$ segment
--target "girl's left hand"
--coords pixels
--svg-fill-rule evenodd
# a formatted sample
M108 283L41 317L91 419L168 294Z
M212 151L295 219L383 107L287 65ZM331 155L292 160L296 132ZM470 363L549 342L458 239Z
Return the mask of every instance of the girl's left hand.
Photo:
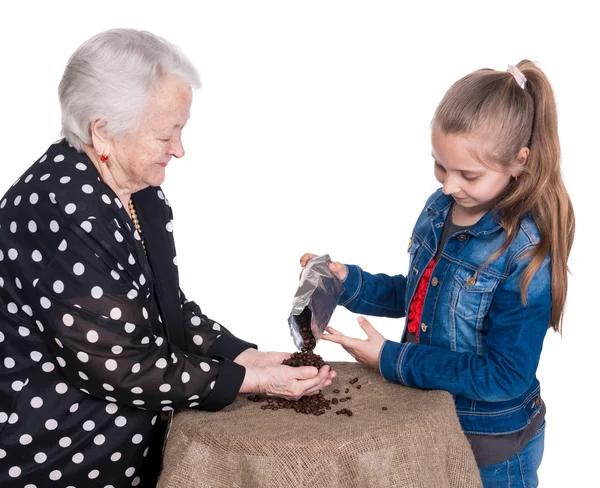
M348 353L360 363L378 370L379 366L379 359L381 351L386 340L372 325L366 318L361 316L357 318L359 324L367 336L366 340L348 337L331 327L326 328L327 334L323 334L321 338L341 345Z

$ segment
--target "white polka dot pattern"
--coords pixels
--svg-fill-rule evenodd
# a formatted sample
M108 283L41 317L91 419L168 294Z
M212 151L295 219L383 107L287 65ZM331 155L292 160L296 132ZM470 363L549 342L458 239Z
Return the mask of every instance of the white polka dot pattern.
M210 348L224 336L233 338L224 328L201 313L199 306L180 293L181 323L176 325L184 330L185 349L169 343L164 332L165 317L161 317L155 294L155 274L150 273L141 240L118 197L101 181L92 162L63 141L53 145L0 200L0 262L6 271L0 279L0 306L6 307L0 315L0 367L3 371L0 393L8 405L18 405L17 411L0 411L0 425L11 426L11 438L2 439L0 487L17 479L19 486L49 486L58 481L65 486L83 486L100 481L103 486L147 486L140 474L157 419L156 412L199 407L218 382L220 363L210 360ZM161 189L147 189L149 211L168 247L162 257L177 279L172 212ZM142 208L143 237L148 243L153 237L144 226ZM14 402L19 394L25 399Z

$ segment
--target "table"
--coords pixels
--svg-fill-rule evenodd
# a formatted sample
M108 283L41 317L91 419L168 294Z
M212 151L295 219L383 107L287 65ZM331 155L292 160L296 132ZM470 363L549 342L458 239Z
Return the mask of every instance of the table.
M240 394L233 404L218 412L184 411L175 415L164 453L164 467L158 484L158 488L224 487L312 487L342 488L367 487L473 488L482 486L478 471L469 443L462 432L450 393L434 390L426 391L409 388L385 381L378 372L353 362L333 362L329 364L338 374L331 386L322 391L327 399L351 396L350 400L334 405L321 416L300 414L292 410L263 410L260 403L248 401L248 394ZM335 414L341 408L351 409L353 416ZM356 384L348 383L355 377L360 378ZM340 394L334 394L333 389L340 389Z

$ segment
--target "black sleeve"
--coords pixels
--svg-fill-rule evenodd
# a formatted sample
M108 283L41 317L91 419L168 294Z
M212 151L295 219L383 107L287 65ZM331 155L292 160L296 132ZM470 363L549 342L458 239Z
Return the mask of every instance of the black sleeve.
M185 350L194 354L201 356L218 357L233 360L242 352L249 348L258 348L255 344L249 343L236 337L229 331L225 327L203 314L199 306L195 302L186 300L184 293L180 290L182 309L185 331Z
M149 284L150 277L145 276L123 239L118 223L95 219L85 225L73 226L36 286L39 295L32 305L32 312L65 375L73 385L90 395L150 410L165 410L186 407L217 411L234 400L244 379L246 369L225 358L237 351L232 339L206 338L208 348L185 352L170 344L164 336L153 331L152 320L154 303ZM192 325L193 311L187 321Z

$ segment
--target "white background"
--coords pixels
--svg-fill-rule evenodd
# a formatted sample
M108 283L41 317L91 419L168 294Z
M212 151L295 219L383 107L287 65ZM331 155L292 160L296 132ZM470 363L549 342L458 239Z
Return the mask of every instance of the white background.
M70 54L86 39L105 28L128 27L150 30L181 46L200 71L204 87L196 93L190 121L184 133L186 156L170 165L164 189L173 206L181 281L186 294L201 305L205 313L263 349L294 350L286 321L297 284L300 257L304 252L329 253L334 259L357 264L372 272L405 273L407 265L406 246L415 220L426 198L436 187L430 153L429 124L437 103L452 83L469 72L484 67L502 69L527 57L539 63L551 80L558 102L564 177L576 210L577 234L570 261L571 277L563 337L549 332L538 372L547 406L546 452L540 472L541 488L600 486L597 474L597 346L600 334L595 305L600 270L592 227L597 226L598 116L600 109L597 59L600 40L587 2L365 2L290 1L216 2L115 2L11 2L2 6L0 36L0 195L60 136L57 86ZM353 315L339 308L331 324L351 335L361 334ZM387 338L398 340L404 321L374 318L373 322ZM341 348L321 341L315 351L328 360L352 360Z

